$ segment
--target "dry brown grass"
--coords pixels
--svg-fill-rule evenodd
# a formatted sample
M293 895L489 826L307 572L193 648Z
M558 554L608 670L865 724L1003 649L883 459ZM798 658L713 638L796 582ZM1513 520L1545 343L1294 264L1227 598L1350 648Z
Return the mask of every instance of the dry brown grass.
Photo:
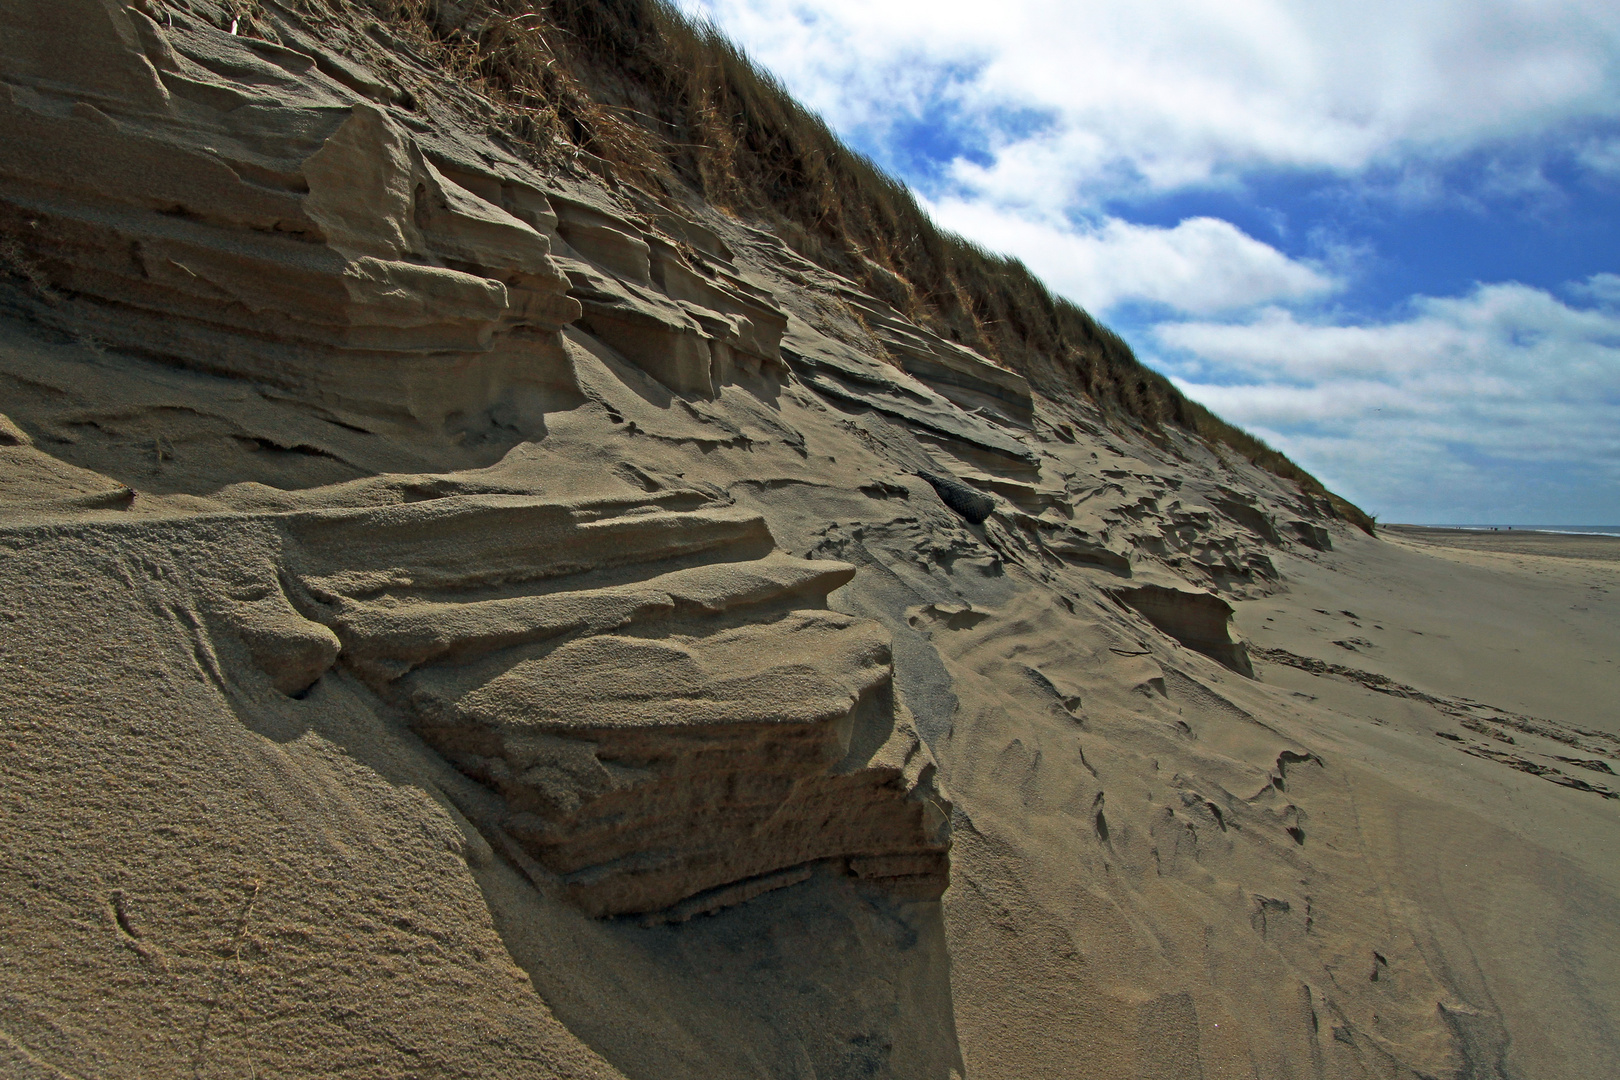
M938 228L904 186L846 144L713 26L692 23L664 0L298 0L306 12L375 16L431 67L496 106L498 125L547 163L583 168L665 198L688 188L714 204L766 224L802 255L857 282L926 327L1023 374L1048 396L1086 395L1117 421L1152 432L1172 423L1329 499L1341 515L1371 532L1372 520L1271 447L1185 398L1166 378L1139 363L1127 344L1077 305L1055 296L1024 265Z

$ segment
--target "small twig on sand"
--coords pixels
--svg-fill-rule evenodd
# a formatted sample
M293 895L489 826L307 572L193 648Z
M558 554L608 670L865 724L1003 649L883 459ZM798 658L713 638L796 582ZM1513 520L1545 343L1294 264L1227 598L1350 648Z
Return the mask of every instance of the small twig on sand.
M193 1058L192 1078L200 1077L206 1054L206 1047L214 1015L224 998L225 981L231 966L227 963L221 967L215 981L215 991L208 1005L198 1036ZM242 967L241 950L256 903L263 889L263 882L255 878L252 883L252 891L241 913L232 943L231 957L239 974Z

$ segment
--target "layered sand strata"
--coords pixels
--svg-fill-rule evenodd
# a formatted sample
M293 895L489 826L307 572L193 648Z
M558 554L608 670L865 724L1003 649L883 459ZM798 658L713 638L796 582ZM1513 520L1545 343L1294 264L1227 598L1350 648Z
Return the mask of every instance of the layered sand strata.
M5 2L0 54L0 251L0 753L8 843L0 854L0 1062L21 1075L1333 1077L1601 1075L1617 1055L1616 680L1620 640L1609 562L1429 547L1354 531L1322 499L1172 429L1146 433L1081 401L1052 398L796 254L773 235L683 196L657 205L627 186L538 170L495 140L405 52L376 72L357 65L352 35L377 31L262 2L276 41L240 38L214 3Z

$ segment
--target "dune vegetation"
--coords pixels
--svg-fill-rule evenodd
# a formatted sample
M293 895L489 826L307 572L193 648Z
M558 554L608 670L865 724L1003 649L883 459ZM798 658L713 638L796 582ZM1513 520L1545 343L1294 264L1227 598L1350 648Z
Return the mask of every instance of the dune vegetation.
M1165 376L1140 363L1124 340L1070 300L1054 295L1024 264L938 227L905 185L851 147L715 27L692 21L664 0L299 0L306 17L334 28L369 26L368 34L349 34L355 49L373 66L398 70L401 55L464 84L469 109L497 111L485 117L515 149L549 167L584 169L612 183L628 183L661 201L694 195L737 215L766 223L800 255L849 278L914 321L1021 374L1048 395L1085 394L1113 419L1151 434L1168 422L1189 431L1327 499L1340 516L1371 532L1374 520L1274 448L1183 395ZM244 13L243 32L252 32L252 9Z

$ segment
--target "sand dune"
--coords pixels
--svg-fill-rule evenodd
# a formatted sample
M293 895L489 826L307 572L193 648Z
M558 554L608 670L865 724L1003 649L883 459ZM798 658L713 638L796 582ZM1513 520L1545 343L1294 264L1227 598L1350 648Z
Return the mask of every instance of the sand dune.
M1620 620L1610 540L1358 531L1319 497L1170 426L1152 432L1003 370L793 252L771 233L695 201L656 214L616 184L538 172L438 98L403 108L322 29L268 3L280 43L229 35L214 4L5 0L0 74L0 771L0 1071L16 1076L1127 1077L1606 1077L1620 1058Z

